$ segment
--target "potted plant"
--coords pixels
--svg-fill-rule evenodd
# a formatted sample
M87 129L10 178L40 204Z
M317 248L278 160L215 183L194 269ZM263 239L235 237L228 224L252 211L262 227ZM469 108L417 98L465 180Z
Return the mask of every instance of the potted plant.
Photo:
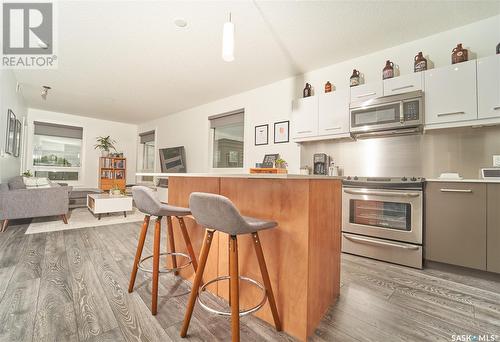
M286 161L284 159L280 158L278 158L275 162L275 167L278 168L282 169L286 169L288 165Z
M110 190L110 194L113 195L117 196L122 194L122 190L119 188L117 184L114 184L112 188Z
M28 177L33 177L33 175L31 171L32 170L27 170L21 174L23 175L21 176L25 177L30 178Z
M106 158L109 154L110 149L112 149L116 151L116 149L113 145L117 142L108 136L104 137L101 136L96 138L97 143L94 145L94 149L100 149L101 151L101 155Z

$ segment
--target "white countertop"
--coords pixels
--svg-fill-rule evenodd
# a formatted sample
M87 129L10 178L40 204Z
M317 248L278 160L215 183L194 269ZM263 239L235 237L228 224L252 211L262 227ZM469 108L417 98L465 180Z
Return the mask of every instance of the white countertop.
M429 178L431 179L426 179L427 182L448 182L467 183L500 183L500 180L479 179L451 179L433 178Z
M310 175L290 174L249 174L243 173L239 174L219 173L136 173L136 176L151 176L163 178L172 177L211 177L234 178L243 178L266 179L325 179L334 180L336 179L341 180L345 177L339 176Z

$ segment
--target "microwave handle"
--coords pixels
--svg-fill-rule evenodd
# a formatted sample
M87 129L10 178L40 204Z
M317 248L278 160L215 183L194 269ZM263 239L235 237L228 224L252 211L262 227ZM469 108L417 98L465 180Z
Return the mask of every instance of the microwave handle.
M404 108L403 101L401 101L400 104L400 123L403 124L404 124Z

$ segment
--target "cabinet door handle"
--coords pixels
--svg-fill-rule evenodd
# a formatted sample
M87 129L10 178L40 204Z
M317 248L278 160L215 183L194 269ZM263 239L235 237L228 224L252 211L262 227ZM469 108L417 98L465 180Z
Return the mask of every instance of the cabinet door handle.
M333 127L327 128L324 130L328 131L341 129L341 126L336 126L338 127Z
M493 107L493 110L500 110L500 106L495 106L497 107Z
M441 113L437 114L438 117L445 116L454 115L458 115L465 114L465 112L461 111L457 111L459 112L453 112Z
M372 92L368 93L362 94L355 96L358 98L369 96L374 95L376 95L376 92Z
M307 133L312 133L312 131L308 130L304 131L299 131L296 133L300 134Z
M472 190L470 189L455 189L441 188L440 191L443 192L461 193L472 193Z
M414 87L414 85L406 85L408 86L403 86L391 89L393 90L391 91L395 91L405 89Z

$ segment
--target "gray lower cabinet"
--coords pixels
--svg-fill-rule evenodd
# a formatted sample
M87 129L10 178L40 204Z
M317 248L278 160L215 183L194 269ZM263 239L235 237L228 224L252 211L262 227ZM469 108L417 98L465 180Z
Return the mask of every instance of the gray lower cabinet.
M487 187L487 271L500 273L500 184L488 184Z
M425 259L483 270L487 268L487 248L486 244L487 224L487 191L486 184L482 183L438 182L430 182L426 184L425 199L425 226L424 239Z

